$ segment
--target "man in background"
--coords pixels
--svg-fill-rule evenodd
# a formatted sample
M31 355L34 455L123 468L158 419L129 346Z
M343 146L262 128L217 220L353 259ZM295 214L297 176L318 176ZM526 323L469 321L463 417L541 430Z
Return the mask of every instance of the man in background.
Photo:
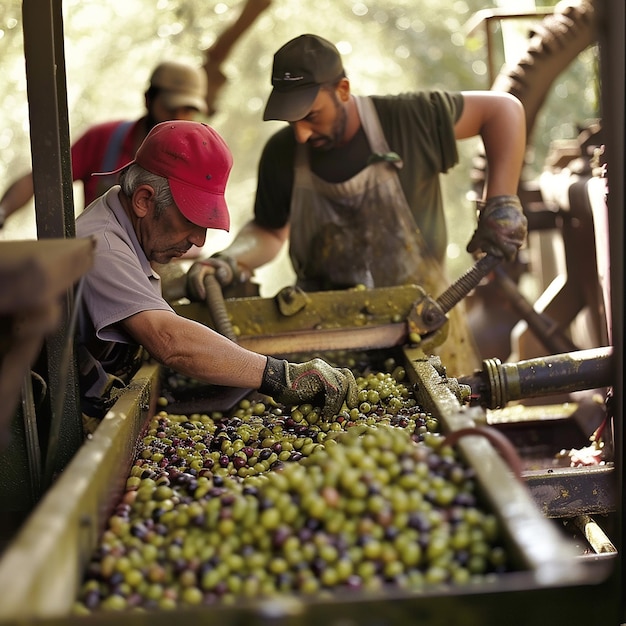
M137 150L152 128L158 123L174 120L192 120L213 115L218 94L228 81L220 69L235 44L261 13L270 6L272 0L247 0L238 18L219 35L213 45L205 51L205 62L202 68L197 68L184 63L169 61L161 63L153 69L145 95L145 114L135 121L119 120L106 122L90 127L71 147L72 179L83 183L85 208L115 182L112 178L103 180L90 176L96 172L112 171L132 160ZM6 218L26 205L34 195L33 174L29 171L15 180L8 188L0 200L0 228Z

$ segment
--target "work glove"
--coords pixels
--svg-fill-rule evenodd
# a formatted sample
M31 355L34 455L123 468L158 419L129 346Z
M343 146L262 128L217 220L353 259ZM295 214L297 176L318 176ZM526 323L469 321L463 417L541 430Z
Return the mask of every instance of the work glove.
M311 403L322 407L322 417L329 420L340 412L344 401L351 409L358 404L358 389L354 376L348 368L334 368L322 359L316 358L307 362L296 364L268 356L259 392L270 396L277 402L287 405L297 405L305 403Z
M250 278L251 272L242 267L230 256L221 253L217 253L207 259L197 261L192 265L187 273L187 292L190 298L194 300L204 301L206 298L206 290L204 284L205 277L210 274L213 274L223 288L238 282L244 282Z
M467 251L471 253L480 250L491 255L511 261L515 259L517 252L524 242L527 235L527 219L524 214L518 197L514 195L502 195L490 198L480 210L477 227L467 246Z

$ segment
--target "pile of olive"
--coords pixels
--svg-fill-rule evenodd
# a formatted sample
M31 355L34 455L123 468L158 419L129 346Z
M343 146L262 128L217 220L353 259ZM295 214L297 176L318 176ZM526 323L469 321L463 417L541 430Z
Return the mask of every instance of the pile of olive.
M359 376L359 407L343 411L330 422L321 420L318 409L308 404L288 409L270 402L243 400L230 415L173 415L162 411L153 418L141 442L123 495L91 561L76 604L77 612L138 608L169 609L184 606L234 602L240 597L255 598L280 593L312 595L340 589L380 589L387 584L418 591L431 584L463 584L507 569L507 555L498 541L500 531L495 516L479 508L471 469L458 460L454 450L441 444L437 421L419 409L399 367L391 373L377 372Z

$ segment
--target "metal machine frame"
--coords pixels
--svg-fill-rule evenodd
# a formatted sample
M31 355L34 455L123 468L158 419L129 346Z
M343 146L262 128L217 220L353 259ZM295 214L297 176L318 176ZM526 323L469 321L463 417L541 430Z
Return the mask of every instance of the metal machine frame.
M524 572L491 589L466 590L461 593L444 590L419 598L405 594L334 599L305 606L291 601L184 611L184 616L197 624L235 623L285 625L319 624L322 620L332 626L343 624L374 625L428 624L433 626L458 622L460 614L467 623L521 625L589 622L616 626L626 620L623 596L624 564L623 551L623 382L624 310L623 306L624 262L624 192L622 176L624 169L624 4L622 0L598 0L598 11L601 58L603 117L608 132L606 152L611 174L615 174L608 198L610 241L612 342L615 350L614 384L615 440L615 491L619 534L614 538L618 554L607 569L606 560L600 558L586 568L589 575L582 578L574 576L567 582L558 577L538 577ZM73 237L73 207L69 152L61 0L23 0L25 50L32 135L39 138L32 146L38 238ZM25 624L31 621L49 625L78 623L130 625L172 623L170 613L110 615L71 618L44 607L38 619L3 616L1 624ZM64 383L51 386L51 393L61 398L62 413L69 416L62 428L61 448L55 453L56 470L62 470L71 460L78 463L88 449L76 446L75 379L71 378ZM91 500L93 518L77 516L72 520L76 533L64 546L74 558L80 548L93 541L102 513ZM58 368L63 352L63 339L69 317L69 306L59 332L47 341L46 352L50 379L59 383ZM52 551L45 554L50 578L33 583L44 585L55 579L60 587L76 584L76 560L66 569L58 568ZM151 374L144 373L138 391L140 401L128 409L139 414L150 409L145 390L151 386ZM124 429L112 423L103 432L114 440ZM45 536L54 518L52 513L39 528L39 534ZM24 566L24 560L17 559L13 574ZM45 497L40 503L44 513L49 503Z

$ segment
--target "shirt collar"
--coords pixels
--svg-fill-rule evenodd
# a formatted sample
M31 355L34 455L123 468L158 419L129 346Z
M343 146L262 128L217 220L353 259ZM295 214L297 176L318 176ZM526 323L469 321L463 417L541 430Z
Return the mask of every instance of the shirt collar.
M113 185L105 194L104 201L113 213L120 225L127 234L143 270L148 277L160 278L153 269L137 238L136 234L131 221L120 201L119 196L122 188L118 185Z

